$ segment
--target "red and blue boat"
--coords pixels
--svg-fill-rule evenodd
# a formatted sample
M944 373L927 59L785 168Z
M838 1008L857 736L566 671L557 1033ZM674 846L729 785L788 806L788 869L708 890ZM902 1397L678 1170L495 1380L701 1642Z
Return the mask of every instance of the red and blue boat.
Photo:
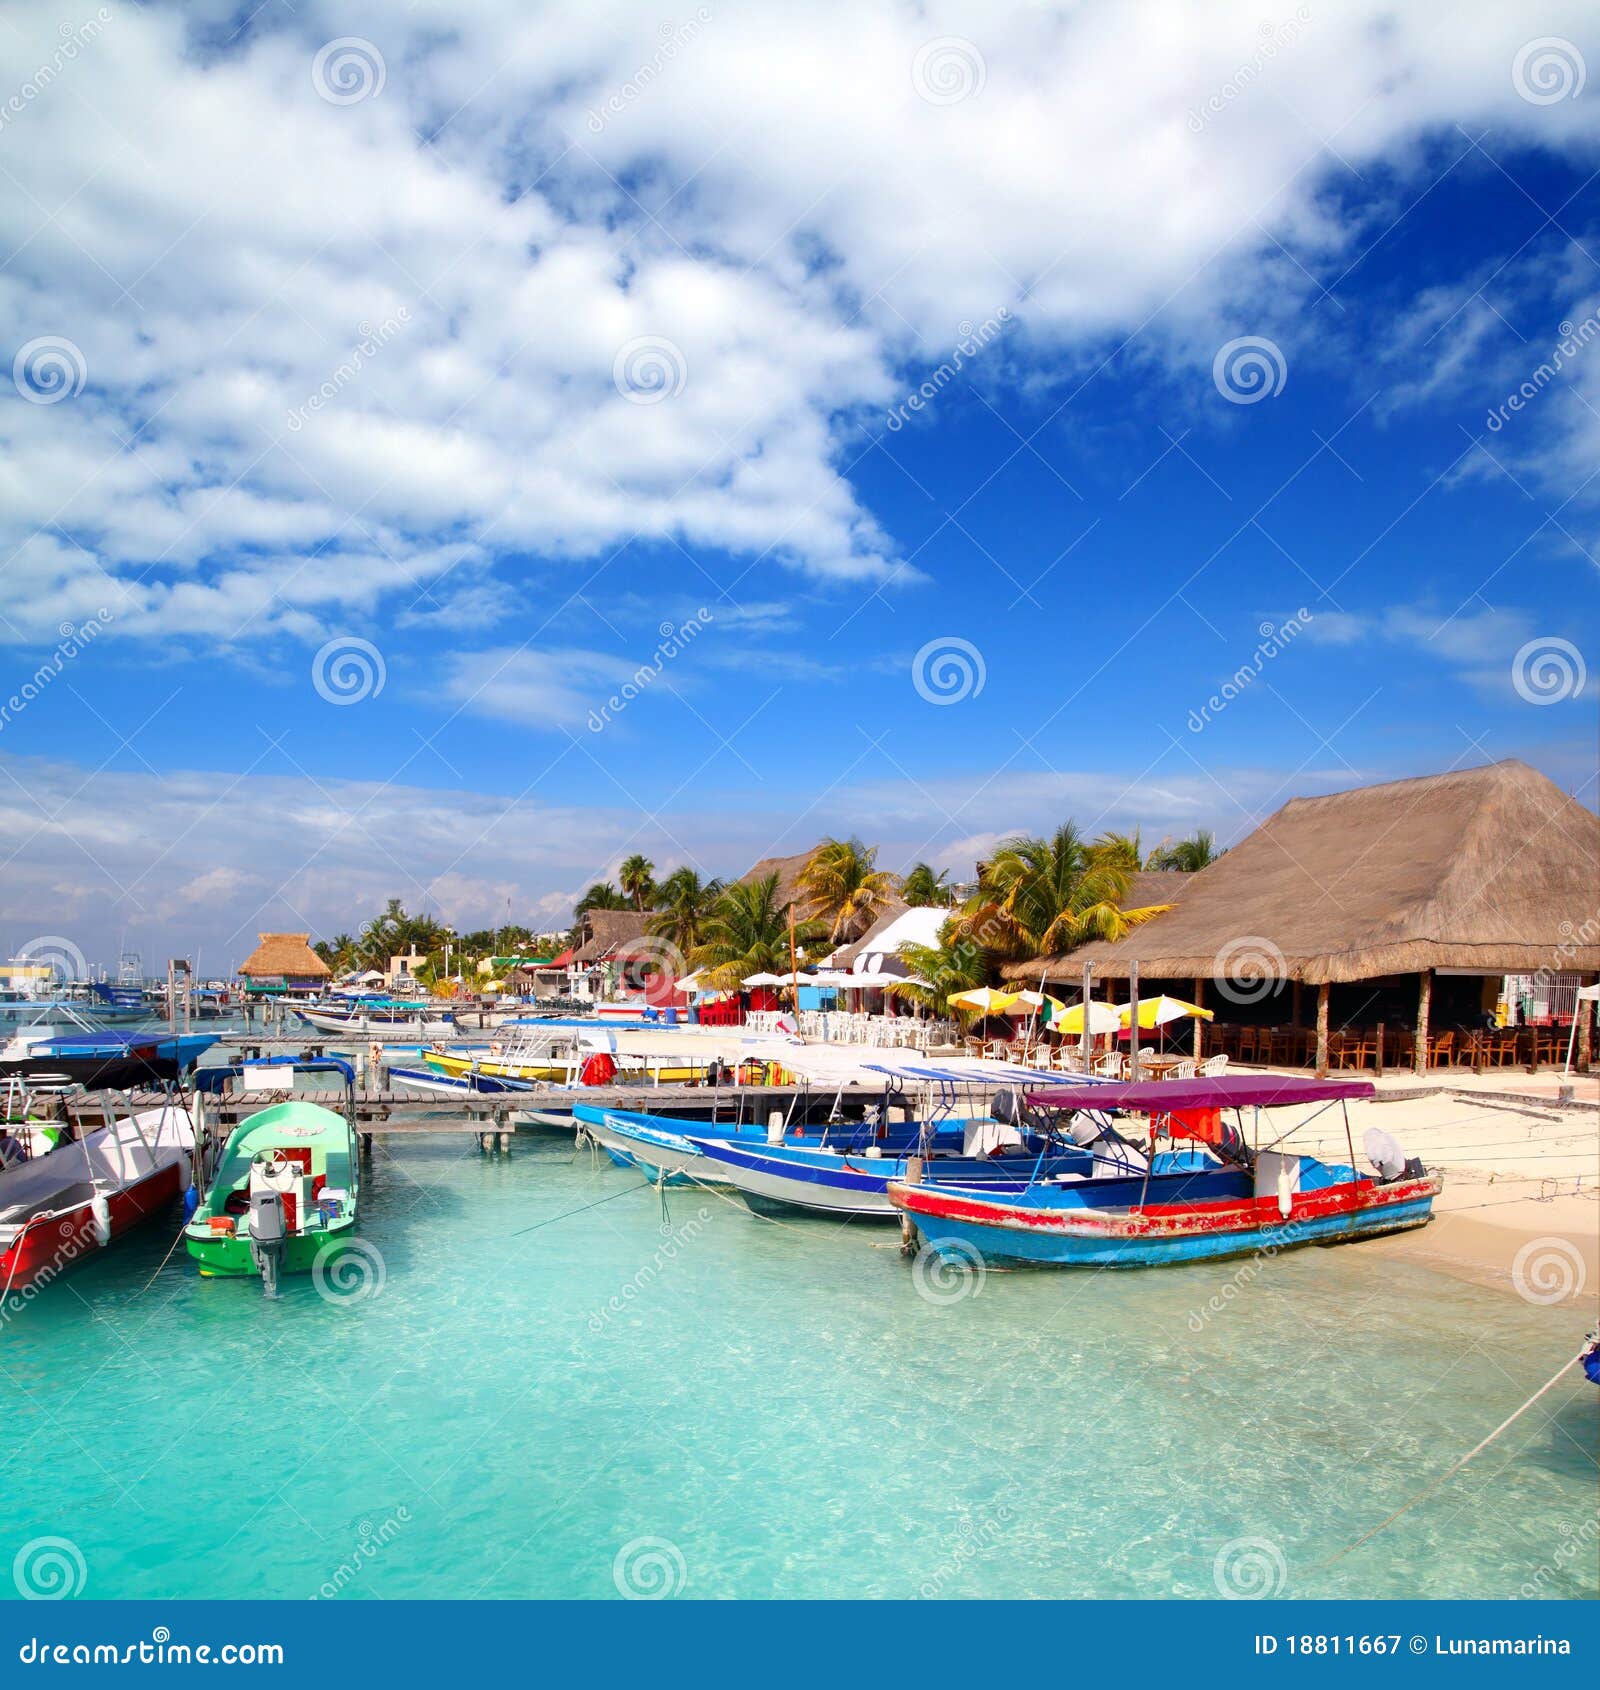
M1090 1177L1034 1177L1006 1184L919 1177L924 1170L914 1165L888 1186L888 1198L933 1250L950 1257L1058 1265L1164 1265L1312 1244L1331 1244L1419 1227L1429 1221L1442 1176L1405 1157L1387 1133L1371 1128L1363 1140L1372 1173L1357 1169L1346 1104L1374 1093L1372 1083L1263 1075L1117 1085L1052 1087L1029 1093L1031 1107L1056 1113L1070 1138L1095 1156ZM1288 1129L1297 1132L1337 1104L1343 1112L1350 1163L1328 1163L1284 1149L1287 1132L1262 1142L1262 1110L1317 1103L1325 1106ZM1195 1150L1155 1152L1160 1140L1192 1140ZM1141 1123L1130 1135L1118 1130L1131 1116Z

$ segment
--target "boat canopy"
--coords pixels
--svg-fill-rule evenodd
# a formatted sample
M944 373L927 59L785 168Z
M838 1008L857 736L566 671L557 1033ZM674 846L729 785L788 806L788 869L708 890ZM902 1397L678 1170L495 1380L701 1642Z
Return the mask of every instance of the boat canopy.
M355 1077L353 1065L344 1059L334 1057L306 1058L289 1055L270 1057L250 1062L249 1067L280 1066L299 1071L319 1071L336 1072L342 1075L347 1088L354 1089ZM222 1094L229 1079L241 1075L247 1065L241 1061L223 1066L196 1071L194 1078L195 1090L209 1094Z
M1029 1103L1044 1108L1173 1112L1210 1108L1269 1107L1371 1097L1376 1088L1369 1080L1325 1080L1299 1076L1245 1075L1086 1086L1081 1082L1029 1092Z

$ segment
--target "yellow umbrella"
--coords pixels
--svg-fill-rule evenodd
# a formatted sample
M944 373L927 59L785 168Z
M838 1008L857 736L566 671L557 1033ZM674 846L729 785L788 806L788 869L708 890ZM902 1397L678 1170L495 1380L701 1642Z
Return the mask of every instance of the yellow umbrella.
M1138 1005L1138 1025L1143 1030L1150 1030L1172 1021L1189 1018L1213 1019L1214 1012L1186 1001L1161 995L1149 998L1140 998ZM1132 1006L1129 1002L1118 1007L1119 1028L1129 1028Z
M1019 1001L1020 994L1002 992L990 987L984 987L951 995L946 1002L951 1007L969 1009L986 1015L1003 1013Z
M1117 1032L1124 1024L1116 1009L1100 1001L1092 1001L1089 1005L1089 1032L1093 1037ZM1080 1003L1064 1009L1054 1017L1051 1024L1052 1030L1065 1035L1083 1035L1084 1006Z

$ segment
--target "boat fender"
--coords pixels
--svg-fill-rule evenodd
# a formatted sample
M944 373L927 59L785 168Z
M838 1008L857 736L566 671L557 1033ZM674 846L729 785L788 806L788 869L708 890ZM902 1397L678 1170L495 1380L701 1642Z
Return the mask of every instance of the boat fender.
M197 1187L191 1183L185 1189L183 1195L183 1210L185 1221L192 1220L199 1206L199 1195Z
M111 1221L109 1200L104 1194L96 1193L91 1200L91 1210L97 1244L103 1249L111 1242Z

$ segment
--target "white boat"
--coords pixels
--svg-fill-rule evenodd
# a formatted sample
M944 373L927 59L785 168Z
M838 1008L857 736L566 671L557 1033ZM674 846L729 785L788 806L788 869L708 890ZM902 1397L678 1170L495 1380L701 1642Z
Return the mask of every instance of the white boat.
M155 1213L190 1186L196 1138L192 1114L176 1104L125 1116L80 1138L64 1139L45 1153L9 1159L0 1171L0 1305L8 1293L56 1276L74 1262L109 1246L123 1232ZM22 1147L8 1134L0 1150Z

